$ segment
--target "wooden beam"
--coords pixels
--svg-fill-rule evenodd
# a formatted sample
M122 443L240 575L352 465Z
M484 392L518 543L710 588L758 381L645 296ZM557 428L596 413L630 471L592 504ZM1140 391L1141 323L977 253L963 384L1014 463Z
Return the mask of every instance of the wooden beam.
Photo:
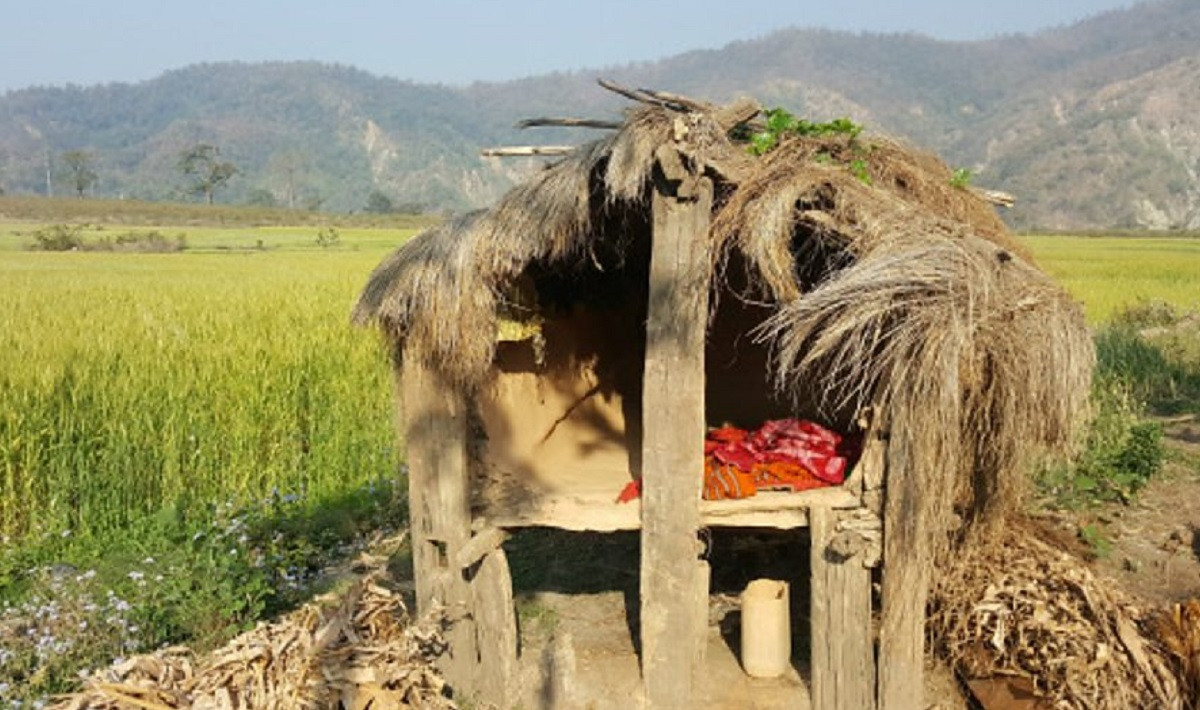
M704 389L704 347L707 319L709 261L707 237L714 187L708 178L667 175L665 180L658 180L652 201L653 224L643 391L643 455L641 562L641 630L643 679L648 708L690 708L701 645L705 640L706 625L696 606L707 603L707 588L698 599L705 574L698 537L703 464L703 442L706 431Z
M840 513L829 508L815 507L810 512L811 554L811 641L812 707L824 710L874 710L876 687L874 648L872 634L871 573L859 557L842 558L829 548L835 536Z
M477 536L491 528L551 527L565 530L609 532L621 530L638 530L641 526L641 502L615 503L613 491L596 492L546 493L527 501L521 501L510 508L495 505L482 511L472 524ZM761 491L749 498L700 502L701 526L706 527L738 527L784 529L802 528L808 525L808 509L814 506L842 509L856 508L862 505L859 498L838 487L828 487L799 492ZM486 541L473 539L463 553L460 566L466 566L478 560L480 556L471 556Z
M608 90L635 101L683 112L706 112L712 109L713 105L676 94L639 88L633 89L621 85L611 80L601 78L597 80L600 86Z
M470 588L460 569L452 566L470 537L470 515L465 404L455 388L447 384L433 371L425 366L418 354L409 351L404 358L400 385L408 468L409 499L414 571L418 612L424 613L435 607L444 606L452 623L447 635L449 649L437 663L453 688L465 697L474 693L478 674L478 656L475 640L473 601Z
M971 187L971 191L978 196L988 202L994 205L1007 208L1013 206L1016 201L1016 197L1010 193L983 188Z
M573 146L510 146L484 149L480 151L481 156L488 157L519 157L542 156L557 156L568 155L577 149Z

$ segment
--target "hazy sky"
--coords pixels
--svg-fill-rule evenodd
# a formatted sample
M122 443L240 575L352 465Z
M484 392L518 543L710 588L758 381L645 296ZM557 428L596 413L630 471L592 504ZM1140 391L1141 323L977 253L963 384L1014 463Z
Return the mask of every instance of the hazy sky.
M1133 4L1130 0L767 0L745 3L728 0L595 0L586 3L569 0L279 0L0 0L0 91L36 85L86 84L149 79L167 70L202 61L315 59L355 66L377 74L418 81L458 84L657 59L691 49L714 48L790 26L890 32L914 31L945 39L974 39L1015 32L1031 32Z

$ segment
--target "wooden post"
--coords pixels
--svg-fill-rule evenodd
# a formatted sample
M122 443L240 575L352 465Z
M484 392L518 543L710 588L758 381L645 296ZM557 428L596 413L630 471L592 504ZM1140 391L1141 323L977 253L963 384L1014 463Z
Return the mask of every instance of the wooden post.
M709 277L708 232L713 193L712 181L685 172L673 146L664 146L674 160L659 160L662 171L653 196L653 243L650 269L643 399L643 455L641 561L641 636L643 680L648 708L692 708L691 695L706 627L697 606L707 604L706 576L698 539L705 428L704 385L704 344L706 331Z
M461 569L455 562L470 536L470 512L465 405L457 391L424 365L417 354L410 352L404 357L401 386L409 481L410 524L418 611L423 613L439 605L444 606L453 622L447 634L450 649L439 660L439 666L458 697L469 697L476 692L478 658L471 589Z
M810 509L811 559L811 645L812 707L824 710L873 710L875 706L875 662L872 636L871 571L864 565L861 553L845 559L838 559L829 546L835 535L839 513L831 508L821 506Z
M513 682L517 675L517 630L510 569L503 549L496 549L487 554L474 572L471 582L473 607L475 611L476 646L478 653L479 672L476 687L479 699L503 710L512 706L516 692Z
M924 661L925 611L930 575L927 549L930 543L927 527L919 517L913 517L920 507L915 497L931 493L907 487L890 474L884 493L882 600L878 661L879 673L878 701L880 710L917 710L924 707ZM906 453L893 437L888 449L887 464L889 473L903 469Z

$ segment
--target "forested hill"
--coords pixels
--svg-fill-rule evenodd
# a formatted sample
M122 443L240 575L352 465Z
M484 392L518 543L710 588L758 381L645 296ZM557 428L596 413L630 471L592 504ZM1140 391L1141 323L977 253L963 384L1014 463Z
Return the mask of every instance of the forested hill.
M871 129L909 138L940 153L948 162L975 170L975 183L1012 192L1019 202L1006 216L1020 228L1200 228L1200 1L1169 0L1141 5L1042 33L965 43L942 42L915 35L856 34L815 30L786 30L758 39L652 62L459 88L416 84L377 77L352 68L306 63L196 65L135 85L27 89L0 96L0 188L10 192L46 192L47 155L56 192L70 191L60 158L67 151L84 150L94 159L97 195L179 199L184 180L177 166L181 152L200 143L214 144L239 172L215 197L222 201L270 201L342 211L363 209L373 191L399 206L460 209L490 202L533 162L479 158L478 148L507 143L582 141L595 135L586 131L516 132L510 128L517 118L540 115L613 116L622 102L593 84L597 76L722 101L744 93L814 119L847 115Z

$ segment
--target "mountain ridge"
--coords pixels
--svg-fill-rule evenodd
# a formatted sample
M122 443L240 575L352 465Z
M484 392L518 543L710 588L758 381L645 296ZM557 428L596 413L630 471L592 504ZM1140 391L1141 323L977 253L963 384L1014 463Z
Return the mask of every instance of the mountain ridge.
M595 133L547 129L525 135L511 128L516 119L538 115L617 116L623 102L592 83L600 73L625 84L665 89L721 102L744 94L817 120L847 115L869 128L927 147L953 165L973 169L977 183L1015 193L1019 203L1004 216L1022 229L1200 229L1200 81L1200 4L1190 0L1161 0L1099 15L1070 26L970 42L948 42L910 33L883 35L794 28L655 61L457 87L421 84L377 76L353 67L313 62L219 63L191 65L136 84L30 88L0 95L0 188L12 193L46 191L46 161L74 149L94 154L99 196L179 199L182 195L176 163L180 152L197 143L212 143L240 170L217 199L302 205L340 211L361 210L373 191L406 208L463 209L490 203L540 162L480 158L478 149L497 144L583 142Z

